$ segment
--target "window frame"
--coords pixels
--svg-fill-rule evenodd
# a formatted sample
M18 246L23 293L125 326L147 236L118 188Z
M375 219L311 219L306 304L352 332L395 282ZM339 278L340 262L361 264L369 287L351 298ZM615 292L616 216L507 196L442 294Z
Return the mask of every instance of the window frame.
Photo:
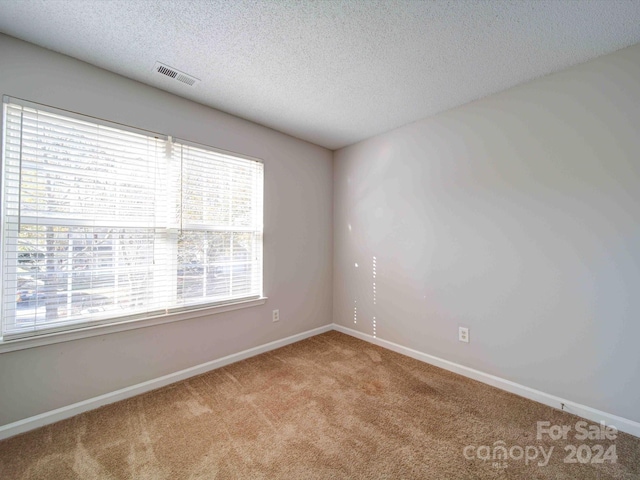
M190 305L174 305L162 311L153 311L139 314L101 319L72 322L61 326L35 330L39 333L22 336L0 337L0 353L38 346L134 329L217 314L264 304L267 299L264 295L264 228L263 224L264 212L264 163L261 159L220 149L188 140L177 139L167 135L114 122L104 119L3 95L3 104L13 104L83 121L89 121L112 128L156 138L168 143L169 148L172 143L197 148L214 153L252 161L262 164L259 189L261 210L259 214L260 253L259 270L259 294L255 293L242 298L233 298L228 300L194 303ZM3 288L0 289L0 302L4 302L4 296L6 292L4 251L5 245L4 232L6 224L6 209L2 206L0 214L2 233L0 245L0 272ZM5 135L7 117L3 114L1 142L2 164L0 191L4 199L5 191ZM17 248L15 266L18 266ZM17 277L17 273L8 277Z

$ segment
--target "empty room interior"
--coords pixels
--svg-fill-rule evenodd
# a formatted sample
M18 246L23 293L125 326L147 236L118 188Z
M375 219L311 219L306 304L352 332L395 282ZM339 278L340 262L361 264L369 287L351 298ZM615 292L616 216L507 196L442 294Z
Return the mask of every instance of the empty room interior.
M259 479L446 479L513 478L640 479L640 1L636 0L330 0L171 0L4 0L0 2L0 92L3 96L1 212L0 479L119 479L244 478Z

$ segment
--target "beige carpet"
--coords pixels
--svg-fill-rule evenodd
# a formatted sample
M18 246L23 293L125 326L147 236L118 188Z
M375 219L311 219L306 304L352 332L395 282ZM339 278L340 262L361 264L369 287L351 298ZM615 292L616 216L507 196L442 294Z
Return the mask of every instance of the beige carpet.
M575 424L581 419L439 369L336 332L329 332L248 360L0 442L0 479L275 479L480 479L499 478L546 479L640 479L640 439L619 433L616 440L575 440ZM567 440L536 439L536 424L539 420L572 427ZM617 455L616 463L564 463L567 445L574 445L582 460L600 460L598 444ZM487 459L499 445L506 447L508 460ZM541 447L549 460L545 466Z

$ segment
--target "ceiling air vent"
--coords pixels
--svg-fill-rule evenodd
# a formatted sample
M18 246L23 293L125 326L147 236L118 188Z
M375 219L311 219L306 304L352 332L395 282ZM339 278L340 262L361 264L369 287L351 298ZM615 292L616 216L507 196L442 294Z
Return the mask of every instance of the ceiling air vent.
M163 64L157 61L154 67L154 71L158 73L176 80L190 86L195 86L200 80L167 65Z

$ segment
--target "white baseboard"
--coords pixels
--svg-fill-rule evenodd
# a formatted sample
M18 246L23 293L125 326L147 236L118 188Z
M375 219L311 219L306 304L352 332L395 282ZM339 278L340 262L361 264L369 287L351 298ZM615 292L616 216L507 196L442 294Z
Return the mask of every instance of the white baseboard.
M583 405L521 385L511 381L415 350L336 324L334 324L333 329L365 341L407 356L481 382L526 398L567 412L597 423L604 421L608 425L615 426L618 430L640 438L640 423Z
M122 400L243 360L331 330L335 330L421 361L487 384L549 406L566 411L597 423L603 421L622 431L640 438L640 423L564 399L446 360L421 352L336 324L331 324L288 337L164 376L44 413L11 423L0 427L0 440L44 426L114 402Z
M0 440L71 417L90 410L144 393L197 375L270 351L334 329L330 324L237 353L170 374L102 395L8 424L0 427Z

